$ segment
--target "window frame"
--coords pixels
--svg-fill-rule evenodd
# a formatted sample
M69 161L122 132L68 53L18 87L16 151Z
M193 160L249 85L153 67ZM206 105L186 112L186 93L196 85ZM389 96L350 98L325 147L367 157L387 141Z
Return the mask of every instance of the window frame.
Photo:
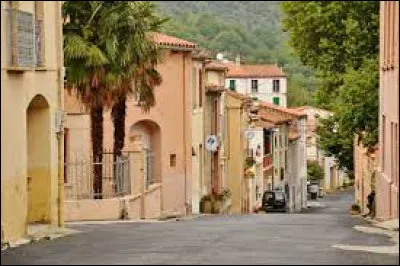
M257 79L252 79L251 82L251 92L253 93L257 93L259 92L258 88L259 90L259 84Z
M278 79L274 79L273 82L273 92L276 93L280 93L280 80Z

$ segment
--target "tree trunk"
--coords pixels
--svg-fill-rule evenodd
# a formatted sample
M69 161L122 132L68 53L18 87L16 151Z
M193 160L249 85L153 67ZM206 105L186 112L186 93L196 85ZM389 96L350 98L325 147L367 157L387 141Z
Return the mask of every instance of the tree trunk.
M90 116L91 114L91 131L92 149L94 168L94 180L93 185L94 199L102 199L102 177L103 145L103 107L96 107L91 109Z
M118 102L113 105L112 110L112 114L111 112L114 128L114 143L113 147L114 159L115 162L117 157L122 155L122 149L124 148L125 132L125 128L126 106L126 97L125 95L118 98Z

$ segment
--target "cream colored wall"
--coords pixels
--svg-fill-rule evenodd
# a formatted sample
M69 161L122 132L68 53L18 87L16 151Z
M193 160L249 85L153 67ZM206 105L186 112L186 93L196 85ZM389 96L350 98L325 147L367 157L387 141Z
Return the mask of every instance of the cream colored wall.
M46 71L38 71L30 70L19 74L8 72L7 60L5 56L1 58L1 149L2 153L1 160L1 224L4 231L4 237L6 241L12 241L24 236L26 232L27 202L28 149L27 144L27 109L32 99L38 94L43 95L49 105L48 127L44 130L48 132L49 137L43 145L48 147L50 154L49 168L46 174L51 181L46 184L51 195L47 204L50 205L48 220L53 224L57 224L58 170L58 152L55 128L55 113L59 106L57 94L60 90L58 77L62 59L57 51L61 51L62 41L59 37L61 22L58 17L61 11L59 2L44 2L44 29L46 36L45 43L46 47L45 51ZM9 37L5 35L5 16L1 16L1 55L11 54L6 44ZM34 2L21 2L21 9L32 12L34 8ZM2 13L5 2L1 1Z
M277 130L273 133L273 154L274 174L273 176L274 180L274 184L275 188L279 188L283 190L284 190L284 185L286 178L286 172L285 174L286 169L285 164L286 164L285 157L285 153L288 149L288 140L287 142L288 134L288 128L287 124L283 124L278 126ZM281 172L282 172L281 168L285 169L283 170L284 180L282 181L280 180ZM275 145L275 137L277 137L277 145Z
M192 187L191 191L192 199L191 203L192 209L192 213L196 214L200 213L199 205L202 195L202 186L204 174L203 170L204 160L204 103L200 105L199 89L200 83L200 78L199 71L202 71L203 75L202 76L203 82L201 82L202 86L202 101L204 102L205 97L204 79L204 70L202 61L193 61L193 68L195 71L192 76L193 80L191 88L194 94L191 99L195 101L191 103L192 109L192 148L195 154L192 157Z
M160 72L163 78L162 84L155 88L155 93L156 105L147 113L142 112L141 108L134 104L134 100L130 99L127 103L126 130L125 139L126 147L128 147L130 142L130 135L129 130L131 126L140 121L147 120L154 122L160 127L161 141L161 151L162 209L165 212L175 212L186 213L185 203L191 205L191 179L192 171L191 167L192 161L192 108L191 104L192 78L191 79L193 65L192 60L189 54L181 52L172 53L168 50L165 50L162 63L157 66L158 71ZM109 110L104 115L104 149L112 149L113 145L113 127ZM176 167L170 167L170 154L176 154ZM182 59L185 54L185 60Z
M225 93L226 125L228 134L224 144L227 149L227 161L228 175L227 185L231 192L232 198L232 206L231 208L232 214L242 214L244 205L243 198L243 192L245 188L244 171L244 140L243 131L245 127L243 127L243 114L241 108L241 100L236 99Z

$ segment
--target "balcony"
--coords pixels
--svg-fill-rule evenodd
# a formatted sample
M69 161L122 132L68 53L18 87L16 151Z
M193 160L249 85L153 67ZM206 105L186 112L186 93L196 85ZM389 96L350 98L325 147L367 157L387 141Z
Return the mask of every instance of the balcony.
M273 159L272 154L266 154L268 155L264 155L263 160L263 167L264 171L267 170L271 169L273 165Z

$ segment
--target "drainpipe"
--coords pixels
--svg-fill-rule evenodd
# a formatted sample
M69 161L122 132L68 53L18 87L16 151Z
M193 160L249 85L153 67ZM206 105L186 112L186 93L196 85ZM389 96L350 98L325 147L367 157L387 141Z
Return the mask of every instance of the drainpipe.
M185 207L185 215L188 215L187 191L187 161L186 154L187 156L186 149L186 99L186 66L185 62L186 58L186 53L184 52L182 56L183 56L183 94L182 92L183 98L183 126L183 144L184 164L184 197L185 203L184 201Z
M63 120L63 113L64 108L63 103L64 81L63 60L63 54L60 49L63 49L63 36L61 20L61 14L62 4L59 0L56 3L56 21L60 23L57 34L58 34L57 56L58 60L58 94L57 92L58 100L58 108L63 111L60 114ZM60 132L57 133L58 147L58 227L64 227L64 181L63 152L64 132L62 126Z

